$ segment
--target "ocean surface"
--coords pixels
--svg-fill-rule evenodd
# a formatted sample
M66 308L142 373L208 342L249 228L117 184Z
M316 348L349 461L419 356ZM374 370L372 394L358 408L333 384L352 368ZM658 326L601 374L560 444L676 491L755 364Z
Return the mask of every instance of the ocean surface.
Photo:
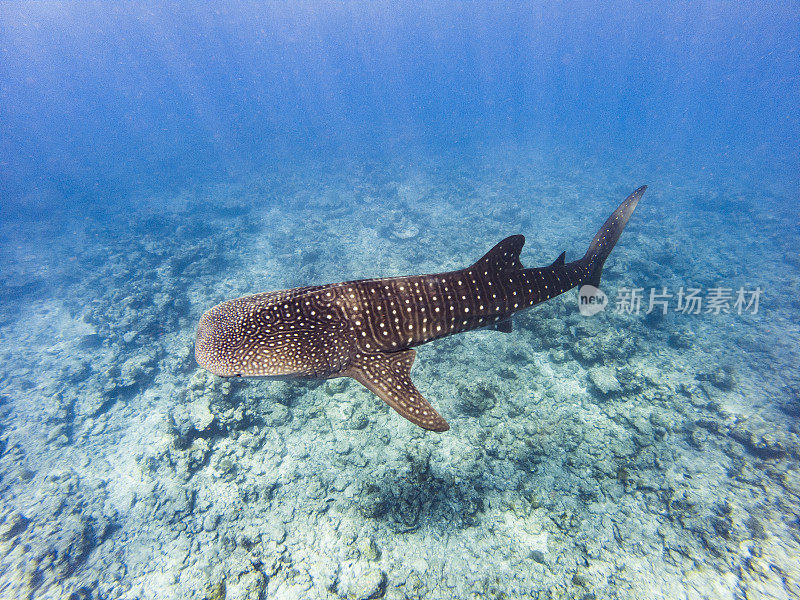
M0 598L5 599L579 599L800 599L800 4L793 2L506 3L502 2L291 2L274 3L10 2L0 4ZM477 330L420 346L412 374L418 388L451 424L446 434L420 430L350 378L321 381L218 378L196 365L193 342L200 314L223 300L263 291L365 278L440 272L467 267L508 234L525 234L524 266L548 266L562 251L579 258L611 210L642 183L650 186L602 271L606 310L584 317L574 290L515 316L513 333Z

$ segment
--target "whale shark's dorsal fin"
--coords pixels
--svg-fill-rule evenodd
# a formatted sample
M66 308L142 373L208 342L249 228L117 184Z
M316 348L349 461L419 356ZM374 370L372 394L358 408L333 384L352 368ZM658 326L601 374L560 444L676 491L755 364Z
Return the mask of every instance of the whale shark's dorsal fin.
M525 243L525 239L523 235L514 235L506 238L497 244L479 260L470 267L473 269L483 269L484 272L495 272L516 271L524 268L520 259L520 253Z
M401 415L413 423L425 429L438 432L443 432L449 430L449 425L419 392L411 381L410 370L416 355L415 349L408 349L403 351L387 353L381 352L366 354L357 354L346 371L342 375L352 377L376 394Z

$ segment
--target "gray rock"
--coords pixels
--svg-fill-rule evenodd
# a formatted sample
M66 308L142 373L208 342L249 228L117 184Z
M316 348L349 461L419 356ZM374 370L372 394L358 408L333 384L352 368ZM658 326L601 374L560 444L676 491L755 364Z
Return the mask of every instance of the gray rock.
M215 410L216 416L222 428L228 431L237 431L246 427L250 420L250 412L246 410L243 405L233 406L222 411Z
M643 376L636 368L626 365L616 370L615 377L625 392L631 392L640 390L644 386L645 382Z
M453 467L457 470L458 476L467 481L476 481L484 471L485 465L483 454L480 448L471 445L462 447L460 452L454 453L453 458Z
M387 508L387 503L383 497L380 489L377 485L370 483L366 483L361 486L361 490L357 497L357 505L359 510L364 517L371 518L376 518L386 513Z
M580 338L574 344L571 349L576 358L583 364L588 365L596 362L602 358L603 354L601 344L598 343L595 338Z
M356 430L361 430L367 427L369 423L369 419L363 411L357 411L352 415L348 421L348 425L349 429Z
M680 329L671 333L669 337L669 342L671 346L677 349L684 349L691 348L695 342L695 336L693 332L687 329Z
M735 387L736 383L733 367L729 366L724 366L711 373L710 380L713 385L724 391L730 391Z
M326 381L323 388L327 395L332 395L343 392L347 389L348 383L346 378L339 378Z
M224 600L262 600L266 591L267 579L263 573L257 570L253 569L239 575L236 583L229 583L226 592L224 596Z
M152 375L154 371L155 361L155 355L152 351L135 355L124 362L120 368L118 381L118 385L125 388L140 384Z
M546 560L544 552L538 549L533 549L530 554L531 559L537 562L542 564L546 564Z
M205 515L203 522L203 527L204 531L209 532L216 530L220 520L219 514L210 512Z
M268 426L273 427L284 425L291 418L291 414L288 408L284 404L276 403L271 408L270 412L265 420Z
M384 595L386 587L387 579L385 573L379 569L374 568L366 571L356 578L347 594L348 600L370 600L380 598Z
M213 422L214 416L210 408L210 404L208 400L205 396L201 396L190 404L188 413L189 421L194 429L199 432L203 432L207 430Z
M363 537L358 540L358 547L361 557L365 559L365 560L374 561L380 558L381 553L374 539L370 537Z
M69 439L67 435L69 433L69 429L67 425L62 423L52 428L49 433L46 440L48 444L53 443L57 446L69 445Z
M283 543L286 539L287 535L286 529L284 525L280 523L272 523L265 529L264 534L266 538L274 542L279 545Z
M647 446L653 443L655 439L655 435L653 427L649 420L640 415L630 419L630 423L635 431L634 440L639 446Z
M191 443L196 431L187 410L181 410L180 407L172 411L171 416L172 433L175 435L175 445L179 448L187 448Z
M230 481L236 476L237 469L236 464L228 457L223 455L216 461L215 468L223 479Z
M12 539L17 536L25 530L30 522L27 518L17 511L13 511L8 514L0 525L0 540L7 541Z
M77 344L80 349L87 350L99 348L102 344L102 338L96 333L89 333L82 336Z
M163 512L164 516L171 521L178 521L190 514L194 508L195 496L194 490L182 487L175 482L160 483L154 492L157 501L157 505L159 512Z
M206 587L205 600L226 600L227 594L227 589L226 582L224 579L210 584Z
M498 392L497 387L483 381L479 381L467 386L459 386L459 407L462 412L470 416L480 416L485 412L492 409L496 404L496 395Z
M341 455L345 455L349 454L352 450L352 444L348 441L344 439L337 439L333 444L333 449L337 454Z
M744 446L750 453L759 458L766 459L775 459L784 457L787 453L785 441L782 437L780 430L776 430L765 423L761 422L756 423L745 420L741 420L729 426L729 435Z
M779 409L789 416L800 420L800 386L789 386L786 390L786 395L778 401L778 405Z
M70 574L94 546L95 542L95 536L92 522L83 515L72 514L61 519L59 528L55 537L51 538L52 542L51 550L54 570L62 577Z
M188 450L186 455L187 461L187 467L190 471L194 471L204 464L210 452L210 447L208 441L202 438L194 440L194 441Z
M597 367L589 370L589 378L595 389L603 396L610 396L621 392L622 388L612 369L607 367Z

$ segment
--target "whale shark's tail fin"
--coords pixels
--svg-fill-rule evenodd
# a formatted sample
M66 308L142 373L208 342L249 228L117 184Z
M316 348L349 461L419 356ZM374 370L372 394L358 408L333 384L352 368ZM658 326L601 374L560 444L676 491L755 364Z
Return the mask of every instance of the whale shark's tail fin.
M592 241L585 255L581 260L585 263L590 272L588 276L582 283L591 285L595 287L599 287L602 270L605 261L614 247L643 194L648 186L641 186L625 199L611 215L600 229Z

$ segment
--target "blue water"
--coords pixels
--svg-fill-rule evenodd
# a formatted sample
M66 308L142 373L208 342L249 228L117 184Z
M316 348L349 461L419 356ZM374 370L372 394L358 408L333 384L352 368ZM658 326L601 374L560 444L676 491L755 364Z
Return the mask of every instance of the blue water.
M686 168L722 168L757 172L764 178L792 178L798 170L798 4L679 3L641 7L638 3L526 5L509 7L504 3L428 3L423 7L398 7L393 3L285 3L208 8L201 3L172 7L133 3L112 7L6 2L2 9L2 144L3 184L19 195L34 187L54 193L129 195L147 185L177 187L204 178L304 156L386 156L418 145L430 151L474 155L485 145L533 144L549 155L573 148L590 157L613 155L657 165L670 158Z
M515 3L493 2L364 3L295 1L283 3L2 3L0 11L0 598L800 598L800 302L800 210L800 3ZM526 234L525 266L547 266L565 249L569 260L581 255L607 215L641 183L650 187L603 271L609 306L599 317L580 317L574 291L517 317L511 335L481 330L420 347L413 374L417 386L452 425L445 435L423 434L353 382L224 381L199 369L192 355L195 328L202 311L228 298L271 289L462 268L508 234ZM692 287L709 303L712 288L730 290L725 310L680 311L678 297ZM634 287L643 289L642 311L615 310ZM759 308L736 310L737 291L761 293ZM651 288L669 300L667 315L647 311Z

